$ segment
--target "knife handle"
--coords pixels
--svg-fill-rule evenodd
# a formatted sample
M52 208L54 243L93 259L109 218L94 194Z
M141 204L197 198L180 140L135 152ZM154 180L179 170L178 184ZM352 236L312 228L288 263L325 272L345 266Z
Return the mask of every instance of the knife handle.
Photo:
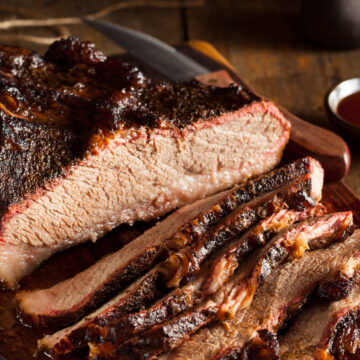
M329 130L307 122L297 117L280 107L280 109L286 118L290 121L291 127L290 140L284 152L283 161L291 161L309 155L318 160L323 166L325 173L325 182L339 181L347 175L350 168L351 158L349 149L345 141L335 133Z
M340 180L347 175L350 167L350 154L348 146L342 138L333 132L303 120L295 116L283 108L278 106L285 117L291 124L290 140L284 151L283 157L283 161L287 162L292 161L305 156L311 156L318 160L323 166L325 173L325 181L330 182ZM239 78L234 79L227 70L222 70L196 77L198 81L218 86L227 86L232 83L237 82L248 88L255 93L250 87Z

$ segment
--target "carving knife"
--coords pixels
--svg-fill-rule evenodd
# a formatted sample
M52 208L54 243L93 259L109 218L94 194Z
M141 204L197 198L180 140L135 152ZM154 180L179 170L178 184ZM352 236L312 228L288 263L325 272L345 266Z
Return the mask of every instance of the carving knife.
M84 22L91 26L116 43L128 51L132 55L168 78L173 81L189 81L197 76L206 74L212 71L203 66L177 50L173 47L150 35L119 25L108 22L83 18Z
M164 42L149 35L117 24L83 17L83 21L125 49L136 58L156 70L170 80L175 81L187 81L195 78L206 82L212 72L212 70L205 67ZM284 152L284 158L289 161L308 155L312 156L321 162L325 170L325 177L327 181L334 181L342 179L348 172L350 165L350 152L344 140L336 134L328 130L315 125L298 118L284 109L280 107L281 111L290 122L292 126L290 142L288 146L288 150ZM224 82L228 84L234 81L227 75L228 80ZM249 86L244 84L254 92ZM238 80L243 84L240 78Z

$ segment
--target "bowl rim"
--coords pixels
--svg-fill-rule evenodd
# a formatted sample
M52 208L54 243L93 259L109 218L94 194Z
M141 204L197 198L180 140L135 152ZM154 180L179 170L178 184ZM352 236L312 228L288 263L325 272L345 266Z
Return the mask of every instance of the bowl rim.
M333 110L332 106L330 106L330 102L329 100L332 93L340 86L344 83L353 80L357 79L360 83L360 76L357 76L349 78L339 81L329 88L325 95L325 105L327 110L339 121L348 127L358 130L356 131L360 131L360 124L359 126L349 121ZM357 92L360 92L360 87L359 89L350 94L345 96L338 102L337 107L341 100L342 100L348 96L349 96Z

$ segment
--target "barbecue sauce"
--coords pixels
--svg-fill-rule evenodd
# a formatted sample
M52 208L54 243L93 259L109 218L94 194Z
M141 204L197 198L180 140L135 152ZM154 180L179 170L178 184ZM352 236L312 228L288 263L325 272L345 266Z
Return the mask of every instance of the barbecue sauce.
M359 127L360 127L360 91L355 93L348 96L341 100L338 106L337 111L339 115L349 122Z

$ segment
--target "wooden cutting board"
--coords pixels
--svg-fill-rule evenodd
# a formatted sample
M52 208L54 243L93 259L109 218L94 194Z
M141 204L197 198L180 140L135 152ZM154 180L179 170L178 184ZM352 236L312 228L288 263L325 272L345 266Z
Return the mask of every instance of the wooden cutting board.
M101 257L109 253L117 250L152 226L154 222L147 223L137 223L132 227L125 225L118 228L94 244L90 243L84 244L63 252L54 256L21 282L20 289L30 289L50 286L55 283L74 275L91 265ZM307 155L315 155L327 166L327 179L338 179L347 173L350 162L347 146L333 133L329 131L304 122L282 108L285 115L296 129L296 135L285 150L284 157L287 161ZM33 355L36 349L36 341L43 335L40 331L22 326L17 323L14 314L15 306L13 301L16 291L0 291L0 356L8 360L28 360L33 359ZM247 84L226 59L209 43L198 41L178 47L182 51L208 67L214 71L225 70L229 73L233 80L242 84ZM332 211L353 210L355 221L360 226L360 201L351 189L341 181L327 182L324 187L323 201ZM80 353L72 355L65 359L86 359L85 355ZM221 82L221 76L217 79Z

